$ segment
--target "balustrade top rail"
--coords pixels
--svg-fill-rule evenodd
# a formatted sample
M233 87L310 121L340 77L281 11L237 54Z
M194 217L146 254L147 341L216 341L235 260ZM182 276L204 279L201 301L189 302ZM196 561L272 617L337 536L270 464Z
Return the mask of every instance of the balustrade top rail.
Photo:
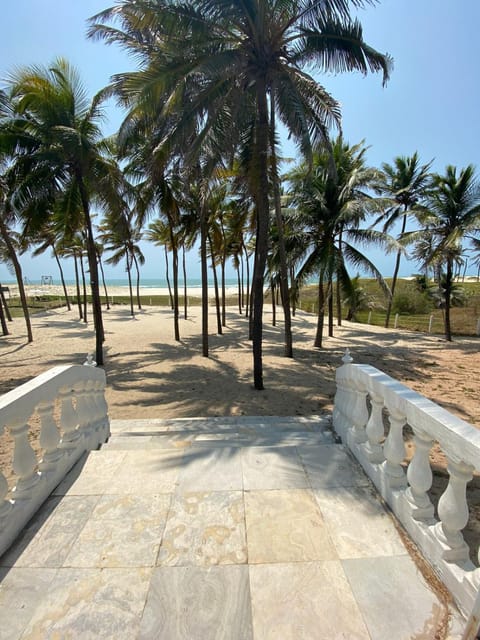
M475 468L480 470L480 430L418 393L379 370L371 366L353 363L348 363L337 370L337 382L343 379L350 378L357 379L368 393L382 397L386 408L390 411L405 417L408 424L418 430L423 431L439 442L443 448L451 455Z

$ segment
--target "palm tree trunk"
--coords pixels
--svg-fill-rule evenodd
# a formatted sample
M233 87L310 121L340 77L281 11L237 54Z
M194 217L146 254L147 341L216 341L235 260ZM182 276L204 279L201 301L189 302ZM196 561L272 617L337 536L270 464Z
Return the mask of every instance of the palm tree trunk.
M177 239L175 235L175 221L167 214L169 232L170 236L170 242L172 250L173 274L173 301L174 323L174 337L175 341L180 341L179 324L179 304L178 281L178 252Z
M109 310L110 308L108 293L105 280L105 276L104 272L103 265L100 254L98 257L98 263L100 267L101 274L103 287L106 300L106 309Z
M169 271L168 254L167 247L168 246L164 245L165 260L166 266L166 278L169 294L170 301L170 305L172 310L174 309L174 304L171 285L169 275Z
M445 339L450 342L452 341L451 322L450 314L453 271L452 259L447 257L447 268L445 284L445 314L444 318L445 328Z
M253 321L252 325L254 386L256 390L264 390L262 348L263 332L264 276L267 257L268 245L269 213L268 145L268 114L266 77L259 77L257 81L257 99L256 156L255 160L258 168L258 185L254 194L257 215L254 278L252 289L253 293Z
M134 309L133 294L133 290L131 274L131 268L130 261L128 253L128 250L126 250L126 267L129 289L129 293L130 307L131 317L133 318L135 315Z
M71 307L67 289L65 281L62 267L57 253L55 249L54 245L52 245L52 249L55 260L56 260L60 275L63 290L67 306L68 311L70 311Z
M140 272L138 262L136 257L134 253L132 251L132 258L135 265L136 271L136 289L137 305L139 310L142 310L140 294Z
M200 232L201 244L200 248L201 264L202 303L202 355L207 358L209 354L208 333L208 278L207 255L207 219L204 205L202 205L200 213Z
M276 327L276 287L274 282L272 278L271 283L271 291L272 313L272 326Z
M99 366L103 366L104 362L103 353L103 342L105 337L104 332L102 312L99 288L98 267L96 258L97 254L93 232L93 227L90 215L89 201L81 173L77 170L77 180L84 213L87 236L87 252L90 275L90 282L92 297L92 303L95 333L96 343L95 360Z
M323 272L319 273L318 292L318 306L317 327L316 334L314 342L314 347L318 348L322 348L323 340L324 314L325 300L325 296L323 282Z
M236 271L237 271L237 280L238 302L238 306L239 314L242 315L242 285L240 273L240 263L238 263Z
M83 318L83 314L81 301L80 284L78 268L77 256L74 250L73 254L76 285L77 298L77 302L79 313L79 317L81 321Z
M0 282L0 297L1 303L5 312L6 317L9 322L12 322L12 317L8 306L6 300L2 287Z
M187 279L186 264L185 247L182 243L182 265L184 285L184 319L187 319L188 305L188 298Z
M291 306L292 316L295 317L296 313L297 297L298 293L297 280L296 282L293 266L290 266L290 271L291 293Z
M88 323L87 316L87 293L85 273L83 261L83 256L81 253L80 258L80 263L82 280L83 294L83 319L84 323Z
M334 310L333 289L333 281L331 275L329 279L328 302L328 333L329 337L334 337L334 325L333 314Z
M283 219L282 214L279 181L275 145L275 110L273 98L271 94L270 101L270 155L271 169L273 181L274 201L274 205L277 227L279 255L280 260L279 267L279 285L284 315L284 328L285 344L284 355L289 358L293 358L293 350L290 303L288 289L288 277L287 258L285 244Z
M0 302L0 323L2 328L2 332L4 336L9 334L8 326L7 325L6 318L4 310L5 305L3 291L1 291L1 282L0 285L0 289L1 293Z
M392 279L391 294L388 301L387 308L385 323L385 327L388 328L389 326L394 294L398 277L399 270L401 258L401 253L399 250L396 257L395 266ZM406 229L407 216L404 213L402 225L401 234L404 234ZM404 205L405 212L408 206Z
M16 254L15 249L8 233L8 230L0 215L0 233L6 245L9 257L12 263L17 281L21 303L27 330L27 339L28 343L33 342L33 335L25 290L23 280L23 276L21 266Z
M225 231L222 217L219 219L222 236L222 240L221 267L221 297L222 319L222 327L226 327L226 292L225 273L225 269L227 257Z
M215 296L215 300L217 323L217 332L220 336L223 334L221 318L220 303L218 281L215 262L214 250L212 241L210 233L208 233L207 236L209 244L211 257L211 267L213 274Z
M243 255L243 246L242 244L242 249L240 255L241 277L241 308L243 309L245 305L245 271ZM480 271L480 266L479 268L479 273Z
M224 251L222 258L221 265L221 283L222 297L221 295L222 301L222 326L226 328L226 289L225 274L225 270L226 256Z
M250 265L249 260L248 251L245 245L243 245L244 250L245 254L246 266L246 279L245 312L246 316L249 316L250 298Z

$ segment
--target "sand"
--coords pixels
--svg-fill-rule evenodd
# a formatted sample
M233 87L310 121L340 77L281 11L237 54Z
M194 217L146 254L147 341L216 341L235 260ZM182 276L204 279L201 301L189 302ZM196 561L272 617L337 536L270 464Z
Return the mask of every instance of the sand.
M319 350L312 347L316 321L314 316L298 311L293 321L294 341L294 360L283 357L282 326L272 327L270 309L266 307L264 337L264 371L265 391L253 390L251 344L247 338L247 319L234 308L229 308L223 336L217 334L213 307L210 316L210 358L201 356L200 307L191 307L188 319L180 319L180 343L174 341L172 312L169 308L146 307L131 319L128 307L116 305L104 314L106 334L105 365L107 376L106 396L111 418L161 418L240 415L312 415L331 411L335 392L335 373L347 346L355 362L374 365L480 429L479 357L480 337L456 338L452 344L440 337L344 322L342 327L335 327L335 337L325 339L324 348ZM4 393L56 364L83 364L88 352L95 352L93 326L78 320L77 310L56 309L32 317L34 343L27 344L23 319L15 319L10 325L11 335L0 339L0 393ZM467 536L477 549L480 538L480 479L476 478L468 486L471 517ZM444 490L447 480L444 455L436 449L430 456L436 473L434 488L437 496ZM3 437L0 441L0 465L12 456Z
M247 338L247 320L234 308L229 309L223 336L216 335L216 321L211 307L210 322L210 358L201 356L200 307L191 307L188 320L180 319L181 343L174 341L172 312L168 308L146 307L132 319L127 306L116 305L104 313L106 334L105 363L108 380L107 398L112 417L185 417L203 415L308 415L331 409L335 391L334 374L344 352L348 346L355 362L374 365L480 428L479 357L480 337L457 338L449 344L441 337L344 322L342 327L335 327L335 338L325 338L323 350L312 349L316 318L298 311L293 324L295 358L289 361L283 357L282 326L272 327L270 309L266 306L264 353L265 391L257 392L252 389L252 365L251 344ZM77 310L60 309L32 316L34 343L26 344L23 319L15 319L10 325L11 335L0 339L0 393L4 393L55 364L84 363L87 353L94 351L93 324L79 321ZM111 290L112 295L119 295L126 290L121 287ZM166 291L162 289L144 289L154 295ZM199 293L197 289L190 292L192 296Z

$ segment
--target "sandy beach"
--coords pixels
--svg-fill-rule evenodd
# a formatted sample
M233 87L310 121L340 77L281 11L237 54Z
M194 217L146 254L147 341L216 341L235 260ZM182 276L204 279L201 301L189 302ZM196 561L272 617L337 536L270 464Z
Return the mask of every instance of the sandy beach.
M480 428L479 357L480 338L457 338L450 345L441 337L344 322L342 327L335 327L335 338L325 338L323 350L312 348L316 320L313 315L298 311L293 324L295 357L291 360L283 358L282 325L272 328L270 308L266 305L264 346L265 392L252 390L252 364L251 345L247 338L247 320L234 308L229 308L224 335L217 335L214 308L210 308L210 358L203 358L201 352L200 307L191 307L187 320L180 318L181 343L174 341L172 312L167 308L147 306L132 318L126 305L114 305L104 316L106 333L105 364L108 381L107 396L111 417L185 417L203 415L309 415L331 409L335 391L334 376L345 349L349 348L356 362L374 365ZM8 325L12 335L0 338L0 392L4 393L56 364L84 363L87 353L94 351L93 324L80 321L76 309L69 312L64 308L32 316L34 342L27 345L23 319L18 318ZM110 293L114 296L122 294L124 287L117 287ZM167 290L153 289L152 295Z

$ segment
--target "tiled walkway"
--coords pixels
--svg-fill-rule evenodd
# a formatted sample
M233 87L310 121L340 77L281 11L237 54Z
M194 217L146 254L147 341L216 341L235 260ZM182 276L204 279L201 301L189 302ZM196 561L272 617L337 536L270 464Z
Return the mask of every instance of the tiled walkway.
M168 421L113 421L111 442L79 463L53 494L16 544L0 561L0 639L21 638L187 640L315 640L348 639L400 640L457 637L461 626L455 623L450 635L435 635L448 613L422 577L366 477L327 430L328 420L271 418L218 418Z

